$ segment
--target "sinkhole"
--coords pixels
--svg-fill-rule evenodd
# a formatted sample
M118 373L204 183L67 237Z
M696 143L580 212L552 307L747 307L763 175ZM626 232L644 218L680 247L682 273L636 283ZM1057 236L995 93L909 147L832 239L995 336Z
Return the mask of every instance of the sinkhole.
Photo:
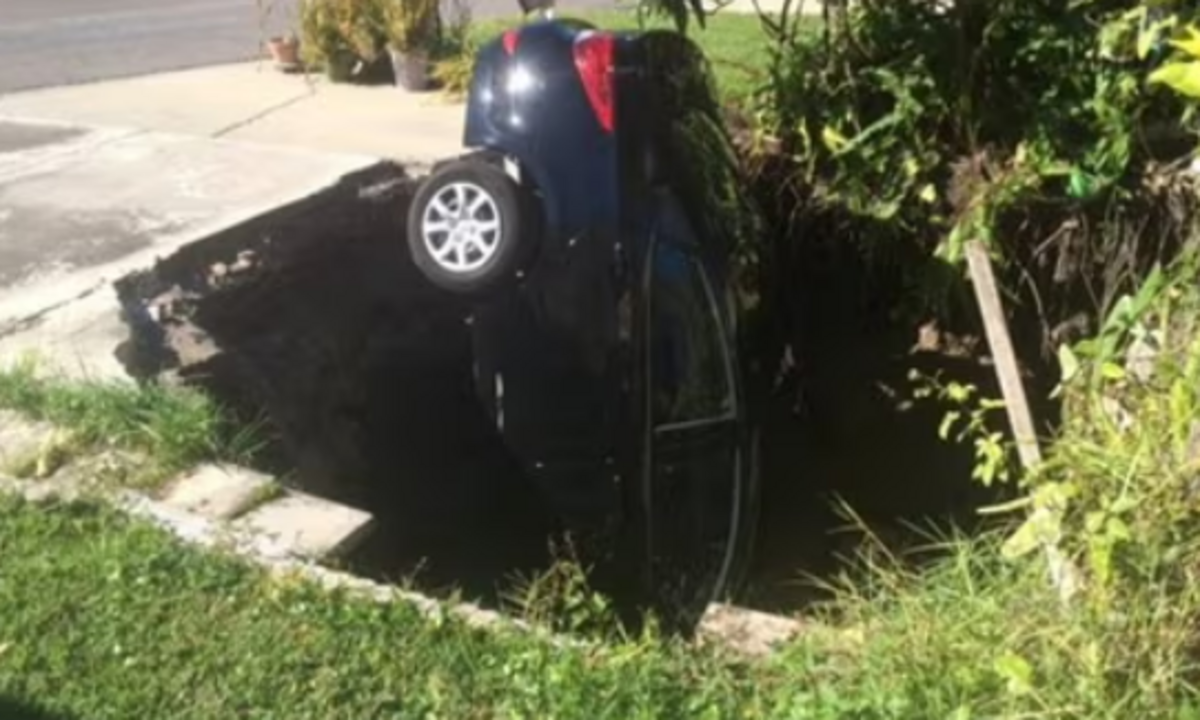
M350 572L388 581L411 581L428 594L459 593L495 605L514 578L538 573L553 562L552 542L564 530L555 513L508 452L475 398L466 307L426 284L410 261L403 240L405 214L417 182L396 165L384 163L351 175L325 191L185 247L150 270L121 279L117 290L133 333L119 354L133 377L202 387L242 422L259 424L267 443L256 463L296 488L372 512L378 524L369 539L344 561ZM970 510L985 499L970 482L970 450L938 441L939 407L906 408L898 398L913 358L900 350L908 331L889 333L872 323L882 314L846 295L856 266L842 259L809 257L788 302L798 309L779 325L794 349L795 369L783 374L764 414L764 499L758 550L741 604L774 611L793 611L820 597L804 576L833 573L849 543L838 530L846 521L831 510L830 499L840 496L875 527L900 528L929 516L970 522ZM939 357L928 360L986 385L991 371L965 360Z

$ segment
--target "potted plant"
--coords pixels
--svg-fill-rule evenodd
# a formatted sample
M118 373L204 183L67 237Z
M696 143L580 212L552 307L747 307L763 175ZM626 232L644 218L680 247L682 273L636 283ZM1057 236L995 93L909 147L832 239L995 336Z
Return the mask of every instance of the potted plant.
M329 79L334 82L349 82L381 56L383 41L379 8L376 0L304 0L301 6L302 52L306 61L323 66Z
M431 75L431 55L440 35L440 20L438 0L381 0L383 10L382 14L388 53L391 58L395 81L398 86L410 91L420 91L429 88Z
M300 7L300 21L302 41L301 49L305 64L322 67L331 81L336 82L348 81L353 64L353 54L343 38L338 25L335 4L330 0L302 0Z
M269 52L277 67L284 71L293 71L300 66L300 42L295 33L290 32L285 35L271 37L267 43Z
M276 10L276 0L255 0L257 10L259 38L278 69L287 72L294 71L300 67L299 39L294 32L289 32L283 35L274 35L267 38L271 18ZM291 24L289 11L289 16L287 24Z
M385 50L386 40L384 26L384 0L334 0L338 7L338 21L343 37L359 61L355 69L355 78L368 81L381 64L386 68Z

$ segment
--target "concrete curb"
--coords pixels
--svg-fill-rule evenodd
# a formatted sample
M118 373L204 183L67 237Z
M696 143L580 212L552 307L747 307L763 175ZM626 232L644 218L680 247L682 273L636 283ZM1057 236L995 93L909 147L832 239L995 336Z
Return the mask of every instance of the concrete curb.
M104 492L76 483L56 483L52 480L30 481L0 475L0 493L20 496L32 502L93 500L108 503L133 517L150 522L189 545L230 554L268 571L272 576L305 579L328 589L340 589L377 602L404 602L413 605L424 615L436 621L455 616L473 627L490 628L504 627L526 631L534 630L525 623L469 603L445 604L427 596L324 567L309 559L298 557L288 543L258 529L216 520L178 509L143 493L127 490Z
M315 502L335 508L343 517L370 516L362 511L285 489L274 479L238 465L203 466L184 473L165 485L156 497L144 492L98 487L67 464L45 479L27 480L12 477L0 466L0 493L19 496L32 502L89 500L108 503L132 517L148 522L191 546L229 554L266 571L272 577L304 580L328 590L343 590L355 597L381 603L407 602L434 623L454 618L473 628L530 633L558 647L584 648L596 646L598 642L557 634L471 603L445 603L419 593L327 568L290 533L273 531L268 523L247 521L257 513L288 501ZM749 660L762 659L797 636L804 628L797 620L724 604L710 605L697 628L696 641L701 646L715 646ZM63 432L51 424L31 422L10 411L0 410L0 421L7 433L0 436L0 449L11 456L41 451L48 439ZM365 533L367 521L360 524L319 557L334 557Z
M473 627L533 632L558 645L581 646L587 644L575 639L552 635L519 620L467 603L446 604L424 595L321 566L309 553L298 552L293 539L284 534L271 532L261 524L243 522L249 515L282 499L312 497L282 489L274 479L237 465L210 466L185 473L163 487L163 499L128 489L111 490L97 487L69 471L69 465L46 479L28 480L11 477L0 467L0 493L20 496L32 502L90 500L108 503L131 516L151 523L191 546L228 553L261 568L273 576L304 579L327 589L339 589L376 602L402 602L411 604L432 621L455 617ZM48 438L62 432L51 424L31 422L10 411L0 410L0 419L7 434L0 436L6 455L24 455L42 449ZM243 478L248 489L235 490L236 483L226 481L209 486L214 494L233 495L216 501L199 499L197 492L179 492L179 485L190 478L215 475L214 468L226 478ZM278 486L280 495L255 504L265 482ZM366 514L322 499L317 500L349 513Z

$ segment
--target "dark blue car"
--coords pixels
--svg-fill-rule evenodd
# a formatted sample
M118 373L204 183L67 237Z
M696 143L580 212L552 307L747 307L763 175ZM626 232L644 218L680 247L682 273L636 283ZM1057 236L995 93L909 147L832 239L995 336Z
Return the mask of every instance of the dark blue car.
M469 95L465 141L473 153L437 167L419 190L408 217L408 243L416 264L433 284L470 301L479 396L506 442L572 529L613 538L612 550L635 574L653 602L693 611L733 591L749 559L756 533L759 497L757 434L747 398L751 378L742 364L744 288L754 280L739 275L736 254L762 241L763 222L747 194L702 53L684 36L668 31L612 33L576 21L544 19L507 32L480 51Z

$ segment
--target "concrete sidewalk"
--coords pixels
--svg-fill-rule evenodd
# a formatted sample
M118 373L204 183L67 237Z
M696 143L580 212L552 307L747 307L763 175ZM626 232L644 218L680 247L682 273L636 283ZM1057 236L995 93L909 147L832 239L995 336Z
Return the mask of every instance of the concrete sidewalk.
M68 125L0 121L0 367L6 367L33 352L55 371L78 376L118 378L125 374L113 351L127 336L112 283L129 272L146 268L180 248L329 187L350 173L377 164L376 158L361 155L331 154L142 130L86 128Z
M0 96L0 118L59 122L79 126L103 126L174 133L323 152L374 156L421 166L460 151L464 110L437 93L407 93L390 86L365 87L330 84L320 75L289 75L278 72L265 61L158 74L128 79L11 94Z
M462 108L434 93L410 94L393 87L332 86L319 76L284 75L266 63L244 63L0 96L0 367L33 350L60 372L112 378L124 374L112 350L128 334L119 317L111 282L189 244L324 189L348 174L387 158L415 168L461 152Z

